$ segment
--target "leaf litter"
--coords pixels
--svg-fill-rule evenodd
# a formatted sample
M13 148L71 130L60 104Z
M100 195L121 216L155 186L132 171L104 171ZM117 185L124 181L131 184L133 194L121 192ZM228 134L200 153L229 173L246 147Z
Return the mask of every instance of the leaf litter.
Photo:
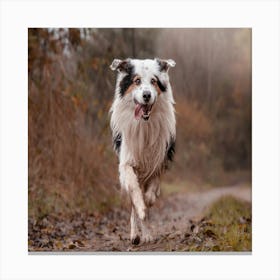
M30 217L28 221L28 251L33 252L43 251L46 252L98 252L102 251L107 252L139 252L143 251L162 252L187 251L226 251L245 250L250 251L250 248L240 246L236 247L226 240L227 232L231 230L230 224L219 224L219 220L214 222L210 213L205 212L205 206L195 209L193 201L189 197L184 200L182 195L171 196L164 200L159 200L152 211L149 215L149 220L154 238L153 242L136 246L132 245L129 239L129 211L125 207L113 209L102 215L99 213L89 213L79 212L71 214L50 214L40 219ZM239 210L236 222L240 235L245 235L248 240L251 236L251 215L243 216Z

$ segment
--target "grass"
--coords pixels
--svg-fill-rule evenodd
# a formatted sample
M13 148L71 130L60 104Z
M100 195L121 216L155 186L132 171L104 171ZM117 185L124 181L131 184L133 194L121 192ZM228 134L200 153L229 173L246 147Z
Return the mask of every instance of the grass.
M189 181L185 180L183 181L181 180L180 180L172 182L164 181L161 184L161 190L164 197L166 197L173 194L190 192L191 193L195 192L199 192L211 189L211 185L204 183L197 183L193 181Z
M206 213L205 218L200 221L195 227L199 228L195 236L188 245L188 250L191 251L246 251L252 251L252 240L251 217L251 204L236 199L230 196L225 196L220 199L211 206Z
M223 197L211 207L208 215L212 220L214 225L213 230L219 238L221 250L244 251L252 251L252 239L251 216L251 205L248 203L239 201L232 197Z
M79 191L74 191L70 188L66 190L62 188L57 190L53 190L53 188L45 189L47 188L36 188L36 192L29 191L28 202L28 216L34 218L41 219L50 214L70 215L74 214L78 212L84 212L91 213L96 212L103 213L112 208L113 207L120 207L122 201L120 196L115 190L111 190L111 196L107 195L102 197L100 194L96 194L94 188L86 188ZM99 195L97 199L95 195Z

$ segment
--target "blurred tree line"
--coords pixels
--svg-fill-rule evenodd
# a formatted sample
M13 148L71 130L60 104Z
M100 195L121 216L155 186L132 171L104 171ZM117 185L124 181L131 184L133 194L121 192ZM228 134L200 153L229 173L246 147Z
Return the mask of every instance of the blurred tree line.
M159 52L161 56L170 56L177 61L176 72L172 76L174 90L178 105L177 109L179 123L177 130L181 130L179 140L184 139L181 143L185 152L184 168L194 165L194 169L208 170L203 174L218 179L220 174L224 171L251 169L251 117L252 113L251 76L251 29L167 29L159 35Z
M49 211L63 211L67 208L81 208L104 207L114 199L113 189L118 184L117 175L117 160L112 150L108 111L112 102L115 84L115 74L108 68L113 59L130 57L141 58L161 57L174 59L177 63L176 67L170 71L170 75L175 98L178 123L177 127L178 149L174 166L167 179L172 181L174 177L183 180L189 177L219 185L227 178L226 174L242 170L251 171L251 29L111 29L44 29L30 28L28 32L28 144L29 208L32 213L41 215Z

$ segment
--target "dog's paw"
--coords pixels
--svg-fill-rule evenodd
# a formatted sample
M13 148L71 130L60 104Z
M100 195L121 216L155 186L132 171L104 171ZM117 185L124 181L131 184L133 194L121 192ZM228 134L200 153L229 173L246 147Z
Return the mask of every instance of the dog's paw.
M148 243L153 241L154 240L153 236L149 233L146 233L142 235L141 238L141 242L144 243Z
M140 241L140 236L138 235L131 237L131 243L134 245L139 245Z

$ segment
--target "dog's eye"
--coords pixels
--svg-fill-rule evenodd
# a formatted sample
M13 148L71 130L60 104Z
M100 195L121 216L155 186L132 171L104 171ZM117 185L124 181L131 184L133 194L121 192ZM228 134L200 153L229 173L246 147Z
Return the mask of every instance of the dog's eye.
M135 84L138 85L140 85L141 81L139 78L135 80Z
M151 80L151 84L153 85L157 82L156 81L153 77Z

